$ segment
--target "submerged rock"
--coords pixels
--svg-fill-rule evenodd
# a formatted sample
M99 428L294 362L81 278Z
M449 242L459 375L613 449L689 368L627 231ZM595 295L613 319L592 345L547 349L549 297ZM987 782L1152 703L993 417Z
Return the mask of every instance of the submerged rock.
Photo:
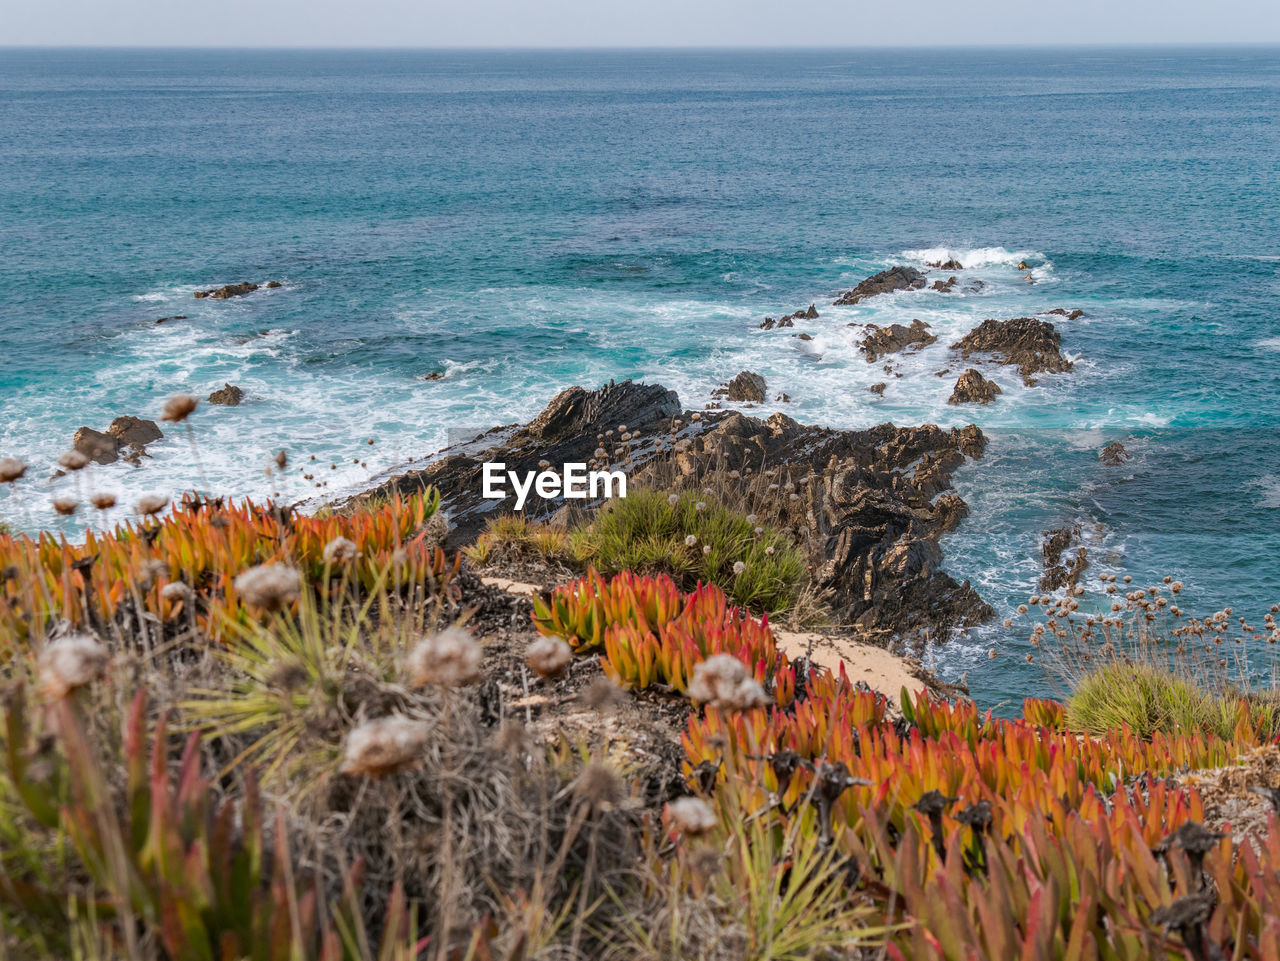
M1045 531L1043 535L1042 550L1045 572L1039 582L1040 590L1053 591L1063 587L1074 587L1079 581L1088 565L1086 548L1080 543L1081 531L1077 525Z
M1049 310L1046 314L1062 316L1069 320L1074 320L1084 315L1084 310L1077 308L1069 310L1060 307Z
M954 286L958 283L958 277L952 276L945 281L935 281L932 285L933 290L941 292L950 292Z
M845 292L835 301L835 305L854 305L867 298L894 291L923 288L926 283L925 275L915 268L904 266L897 266L871 276L851 290Z
M947 404L955 405L971 403L987 404L992 402L1003 391L996 383L983 377L981 373L975 369L969 368L958 378Z
M880 382L869 386L868 390L872 393L879 396L883 396L887 385L885 382Z
M509 471L536 471L544 460L554 467L573 461L626 470L630 485L669 488L675 478L699 479L716 470L730 498L740 493L744 503L756 478L746 470L779 469L779 482L793 486L795 497L780 498L778 512L812 566L814 578L840 622L871 633L944 636L952 628L980 623L994 614L968 583L958 583L943 571L939 538L960 523L968 507L951 489L951 474L968 457L981 457L986 440L976 426L947 430L931 425L901 428L888 424L864 430L839 430L803 425L778 412L764 419L729 411L682 412L675 393L660 386L624 382L590 392L576 386L560 394L528 426L492 432L482 440L446 449L427 467L396 476L361 497L372 498L437 486L455 526L450 538L451 548L470 542L495 512L514 508L513 496L499 502L481 497L483 464L501 461ZM553 516L566 501L533 499L524 509L525 516ZM599 449L606 451L603 465L596 458Z
M1066 372L1072 370L1072 363L1062 356L1060 349L1060 337L1052 323L1034 318L1023 317L1005 321L990 319L984 321L953 346L967 360L973 353L987 353L995 355L1001 364L1017 366L1026 384L1033 385L1035 374Z
M1109 466L1117 466L1131 459L1131 456L1121 442L1117 441L1113 441L1104 447L1099 454L1099 459L1102 464Z
M776 321L771 317L766 317L759 327L766 330L775 328L794 327L794 320L816 320L819 316L815 305L811 304L807 310L798 310L791 314L785 315Z
M247 282L238 284L228 285L219 288L202 291L196 291L193 296L197 299L226 299L247 294L259 289L259 285Z
M896 323L886 327L867 325L867 336L858 345L866 357L868 363L873 363L882 357L902 350L908 347L920 349L937 341L937 337L930 333L930 326L916 318L909 326Z
M223 388L215 390L208 395L207 401L212 404L231 406L236 406L240 404L244 396L244 391L239 387L226 382Z
M953 257L945 261L929 262L925 265L931 268L951 271L952 270L960 270L964 269L962 263L957 259Z

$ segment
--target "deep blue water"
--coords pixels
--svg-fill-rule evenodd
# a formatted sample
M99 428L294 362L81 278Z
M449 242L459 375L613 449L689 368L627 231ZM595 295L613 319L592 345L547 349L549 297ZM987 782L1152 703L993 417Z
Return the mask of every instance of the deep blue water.
M839 426L976 421L993 436L990 453L958 478L973 515L944 543L947 570L971 580L1003 616L1035 591L1041 530L1072 520L1086 524L1099 568L1149 579L1178 575L1201 613L1231 605L1254 616L1280 596L1280 49L540 53L132 51L0 51L0 450L37 464L21 498L0 492L0 515L25 528L81 525L54 517L49 494L111 488L126 500L198 486L260 497L273 489L262 468L276 448L338 464L328 494L442 445L450 429L491 426L531 415L562 387L631 376L663 381L693 407L744 366L763 373L797 419ZM1007 369L988 371L1006 392L986 410L945 405L957 368L946 347L983 318L1023 316L1058 306L1085 308L1085 318L1058 324L1076 370L1025 388ZM93 477L44 482L78 425L102 428L118 413L155 416L164 397L181 389L202 395L230 380L248 391L241 408L202 407L193 420L198 456L180 430L142 467L93 468ZM1040 671L1022 664L1026 632L997 623L935 652L945 674L966 671L982 704L1042 690ZM982 293L895 295L852 308L829 308L835 294L882 267L956 254ZM934 325L939 343L900 362L900 379L861 359L851 323L907 321L916 316ZM759 320L817 302L810 343L755 329ZM194 289L275 278L285 286L224 303L192 299ZM1137 456L1123 469L1099 467L1097 449L1118 438ZM888 380L883 400L866 390ZM297 479L283 493L309 493Z

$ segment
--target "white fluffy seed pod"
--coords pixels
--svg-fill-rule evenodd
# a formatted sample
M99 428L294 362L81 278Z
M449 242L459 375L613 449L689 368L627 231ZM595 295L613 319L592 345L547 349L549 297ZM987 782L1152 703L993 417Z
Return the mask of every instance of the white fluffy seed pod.
M175 581L165 585L160 592L162 598L172 603L175 603L180 601L187 602L191 601L194 595L192 588L182 581Z
M682 797L668 804L671 826L682 835L688 837L698 837L707 833L714 829L717 823L715 813L707 802L695 797Z
M135 505L136 511L141 515L148 516L157 514L164 510L169 502L169 498L159 495L146 495L138 500Z
M275 613L299 598L301 588L301 579L298 571L284 564L269 563L252 567L238 575L234 581L234 588L250 606Z
M746 666L741 661L729 654L717 654L696 665L688 687L688 693L691 699L699 704L707 704L725 711L740 711L767 706L769 700L762 687L751 675Z
M343 564L356 559L360 555L357 546L353 541L340 536L334 538L325 545L323 552L323 560L329 564Z
M102 674L109 657L106 649L98 639L89 634L77 633L67 635L52 642L41 653L38 666L41 691L49 697L61 697L98 679Z
M526 662L529 667L541 676L549 678L560 676L572 661L572 650L569 644L557 636L540 637L529 645L526 652Z
M343 774L379 776L391 773L416 761L425 749L430 731L428 723L399 716L388 716L361 724L348 734L342 763L339 769Z
M480 647L468 631L458 627L451 627L420 640L409 653L406 664L411 684L416 687L431 684L449 687L462 686L479 680L482 655Z

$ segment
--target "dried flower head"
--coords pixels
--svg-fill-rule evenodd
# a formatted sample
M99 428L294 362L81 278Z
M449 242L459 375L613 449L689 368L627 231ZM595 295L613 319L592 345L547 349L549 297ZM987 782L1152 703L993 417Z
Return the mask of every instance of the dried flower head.
M402 716L388 716L364 723L352 730L347 737L343 761L339 769L343 774L381 776L408 766L420 757L427 744L430 728L426 722L413 720Z
M185 394L176 394L167 399L162 409L161 420L168 422L177 423L184 421L198 407L198 398Z
M297 600L301 591L301 577L296 569L280 563L268 563L253 567L239 574L233 582L235 589L249 606L274 613Z
M685 539L686 546L691 547L696 546L697 542L697 537L694 535L688 535Z
M327 543L323 551L323 560L329 564L341 564L355 560L359 555L356 543L339 535Z
M616 807L626 799L626 791L615 770L607 764L596 761L586 765L570 787L579 800L596 809L608 809Z
M760 684L752 677L745 664L730 654L716 654L695 666L688 688L689 697L699 704L707 704L725 711L740 711L767 706L768 698Z
M59 515L68 516L74 514L79 506L79 502L72 498L61 497L52 499L52 506Z
M157 514L163 511L169 502L168 498L161 495L146 495L139 499L135 504L135 508L138 514L145 516L149 516Z
M160 592L162 598L172 603L183 601L188 602L194 597L194 593L191 587L182 581L174 581L165 585Z
M449 687L470 684L479 679L482 651L469 632L459 627L451 627L420 640L409 653L406 664L412 686L432 684Z
M59 638L44 648L40 656L38 666L41 692L50 697L62 697L74 690L89 684L101 676L108 660L108 652L98 639L89 634L75 633Z
M75 449L65 452L59 459L57 464L69 471L75 472L85 468L90 462L89 458L80 451Z
M12 483L24 476L28 467L22 460L12 457L0 458L0 483Z
M671 802L668 806L671 827L677 832L686 837L699 837L713 830L717 823L714 811L706 801L692 797L684 797Z
M702 551L704 555L709 555L712 549L710 545L703 545Z
M278 470L285 470L288 464L288 455L285 450L281 449L274 456L274 461Z
M115 506L117 502L117 498L115 494L107 492L100 492L90 495L90 501L94 507L100 510L106 510Z
M526 653L526 662L529 667L541 676L550 678L560 676L572 661L572 649L562 638L554 636L538 638L528 646Z
M746 567L745 563L741 561L736 561L733 566L733 573L736 575L741 575L745 571Z
M668 505L674 506L678 504L679 500L679 496L675 494L668 495Z

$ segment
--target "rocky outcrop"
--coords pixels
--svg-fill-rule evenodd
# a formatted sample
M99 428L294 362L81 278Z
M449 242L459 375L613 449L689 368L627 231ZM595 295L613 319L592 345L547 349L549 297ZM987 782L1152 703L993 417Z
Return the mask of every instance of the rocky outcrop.
M1024 260L1020 260L1017 266L1017 270L1032 270L1031 266Z
M1067 310L1069 309L1058 307L1045 312L1046 314L1053 315L1062 316L1069 320L1074 320L1084 315L1084 311L1078 308Z
M854 288L841 295L834 303L839 306L854 305L867 298L886 293L902 290L913 290L923 288L926 282L925 274L915 268L904 266L896 266L872 276L861 282Z
M931 268L950 271L955 270L960 270L964 269L962 263L957 259L953 257L945 261L929 262L925 265Z
M279 282L274 280L269 282L264 286L268 289L276 289L281 287L283 285Z
M114 462L122 457L135 464L146 454L145 445L164 437L155 422L130 416L122 416L114 419L106 432L100 432L86 426L78 429L73 438L73 447L96 463L105 465Z
M950 292L958 282L958 277L952 276L945 281L938 280L933 283L931 289L941 292Z
M951 489L952 472L968 457L981 457L986 439L976 427L947 430L934 426L900 428L889 424L864 430L838 430L802 425L780 413L763 420L732 411L682 412L675 393L662 387L625 382L591 392L575 387L558 395L544 412L524 428L506 428L444 451L429 466L393 477L363 497L377 497L437 486L454 525L451 547L470 542L494 512L513 509L514 499L482 499L482 464L501 461L509 471L536 471L543 460L556 466L573 461L626 470L631 486L701 486L707 473L714 470L732 499L736 484L744 501L760 470L774 469L781 489L773 522L789 530L808 557L816 580L840 622L871 633L944 636L952 628L981 623L993 613L967 583L958 583L943 571L939 538L962 520L968 508ZM553 515L565 502L536 500L525 508L526 516Z
M723 397L730 402L751 403L763 403L766 397L766 381L761 375L748 371L742 371L726 384L714 391L713 396Z
M878 396L883 396L886 388L887 384L883 382L879 382L869 386L868 390L872 393Z
M1026 384L1034 384L1036 374L1066 372L1072 370L1072 363L1062 356L1060 349L1060 337L1052 323L1034 318L1023 317L1005 321L987 319L953 346L966 360L974 353L993 354L1001 364L1017 366Z
M1113 441L1104 447L1099 454L1099 461L1106 466L1118 466L1131 459L1131 456L1121 442Z
M155 320L155 324L160 324L175 320L184 320L188 319L187 315L169 315L171 316L160 317Z
M868 363L873 363L882 357L902 350L908 347L919 349L936 342L937 338L930 332L930 326L916 318L909 326L894 324L884 327L873 325L867 325L867 334L858 346L866 357Z
M1081 530L1077 525L1045 531L1043 535L1042 550L1045 572L1039 580L1040 590L1053 591L1063 587L1074 587L1079 581L1088 565L1087 550L1081 543Z
M981 373L975 369L969 368L958 378L947 404L956 405L973 403L984 404L990 403L1003 391L996 383L983 377Z
M212 404L230 406L238 406L244 398L244 392L239 386L225 383L223 388L215 390L208 395L207 401Z
M771 317L766 317L759 327L766 330L777 328L794 327L795 320L813 320L820 317L815 305L811 304L807 310L798 310L792 314L785 315L776 321Z
M247 282L238 284L228 285L219 288L195 292L193 296L197 299L227 299L247 294L259 289L259 285Z

